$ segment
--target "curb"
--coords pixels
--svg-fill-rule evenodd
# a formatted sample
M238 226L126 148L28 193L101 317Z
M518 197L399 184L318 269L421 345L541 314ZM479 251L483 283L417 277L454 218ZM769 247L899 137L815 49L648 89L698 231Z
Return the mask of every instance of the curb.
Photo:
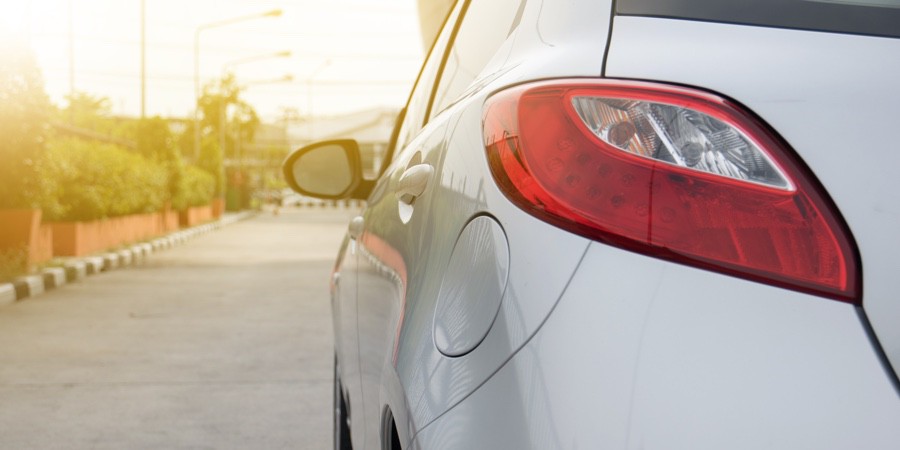
M81 260L86 266L86 275L94 275L99 273L103 270L104 262L104 258L96 256L88 257Z
M11 304L17 301L16 291L14 285L10 283L0 284L0 306Z
M107 253L103 255L102 254L103 264L101 271L108 271L120 267L120 256L116 253Z
M49 268L46 268L41 271L42 279L43 277L44 287L46 290L58 288L66 284L67 280L66 269L61 267L53 267Z
M65 272L67 282L76 282L86 278L88 265L86 261L75 260L64 263L63 268Z
M26 298L42 294L45 290L43 277L40 275L29 275L25 276L19 277L12 282L15 289L17 301Z
M66 284L79 281L99 273L138 264L154 253L171 248L184 243L190 239L255 216L256 212L248 211L226 216L217 221L178 231L145 243L134 244L126 249L85 257L66 260L61 267L45 268L38 274L19 277L8 283L0 283L0 307L37 296L49 290L60 288Z

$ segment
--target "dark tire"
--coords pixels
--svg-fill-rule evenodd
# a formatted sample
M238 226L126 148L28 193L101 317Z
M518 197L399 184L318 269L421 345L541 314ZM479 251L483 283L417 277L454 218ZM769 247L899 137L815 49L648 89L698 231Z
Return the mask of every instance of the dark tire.
M333 417L334 439L334 450L352 450L352 445L350 436L349 419L347 412L346 404L343 397L343 393L337 366L337 361L335 358L334 371L334 413Z

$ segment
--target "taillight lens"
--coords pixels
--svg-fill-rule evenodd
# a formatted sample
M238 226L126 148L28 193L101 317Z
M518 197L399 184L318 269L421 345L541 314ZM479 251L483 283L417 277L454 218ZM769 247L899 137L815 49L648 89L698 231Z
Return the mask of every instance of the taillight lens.
M515 87L492 96L485 105L484 134L492 174L505 194L526 212L563 228L612 245L680 263L858 304L860 297L859 267L849 231L815 179L784 143L755 118L727 100L705 92L661 84L615 80L588 82L576 80L540 83Z

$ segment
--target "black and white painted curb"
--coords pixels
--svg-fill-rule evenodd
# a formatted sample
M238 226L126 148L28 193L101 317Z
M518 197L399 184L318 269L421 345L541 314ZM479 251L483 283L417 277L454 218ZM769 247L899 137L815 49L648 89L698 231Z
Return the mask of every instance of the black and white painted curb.
M358 209L364 206L365 202L361 200L350 199L338 200L323 200L311 198L300 198L298 199L293 199L282 203L282 206L294 206L302 208L317 209Z
M244 212L228 215L217 221L178 231L163 237L157 238L147 242L132 245L119 250L81 258L66 259L60 267L50 267L42 269L40 273L19 277L10 283L0 283L0 306L10 304L39 295L46 291L61 287L68 283L77 282L88 276L115 269L127 267L141 262L151 254L180 245L191 239L253 216L256 212Z

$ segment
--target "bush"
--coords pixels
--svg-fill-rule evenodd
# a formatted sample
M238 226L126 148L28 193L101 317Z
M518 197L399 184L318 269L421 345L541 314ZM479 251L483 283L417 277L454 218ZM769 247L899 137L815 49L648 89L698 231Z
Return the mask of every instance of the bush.
M16 277L25 273L27 266L27 252L25 248L17 248L15 249L0 249L0 283L11 282Z
M226 182L222 169L224 161L222 151L217 140L211 136L205 136L202 142L199 158L197 162L197 167L204 170L213 177L214 183L214 196L224 195Z
M0 208L28 208L37 207L37 200L45 196L52 187L37 175L39 169L38 164L44 149L44 142L47 131L47 118L51 110L49 101L43 89L43 83L36 64L30 53L24 46L10 45L0 38L0 137Z
M84 221L123 215L159 211L168 199L168 178L166 168L161 164L153 162L133 152L111 144L98 143L74 138L64 138L49 141L40 169L40 178L55 180L55 188L51 194L40 202L47 220L56 221Z
M172 203L174 208L180 210L190 207L209 204L215 192L216 186L216 178L212 175L204 170L192 165L185 165L181 174L181 188Z
M207 137L200 163L207 171L183 163L170 123L159 117L138 121L115 119L109 115L109 100L78 92L69 98L69 108L56 114L68 118L72 125L98 134L137 142L137 151L131 151L117 145L69 137L49 137L54 109L43 90L43 82L34 59L24 46L8 46L0 39L0 137L0 208L41 208L46 221L84 221L116 216L157 211L169 201L177 209L209 203L215 192L221 192L221 154L214 139ZM0 255L0 265L15 259L8 255Z

